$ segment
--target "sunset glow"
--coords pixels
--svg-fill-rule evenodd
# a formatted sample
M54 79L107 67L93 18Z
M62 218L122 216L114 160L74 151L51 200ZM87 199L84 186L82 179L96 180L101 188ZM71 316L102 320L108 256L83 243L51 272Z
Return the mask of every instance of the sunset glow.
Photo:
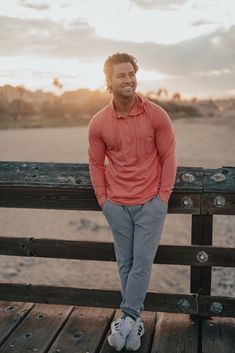
M186 95L213 96L221 96L232 95L235 89L235 52L234 48L235 36L235 3L231 0L222 1L216 0L154 0L150 1L138 0L121 0L117 1L103 0L77 0L40 0L10 0L0 4L0 85L8 84L17 85L22 84L31 89L54 90L52 82L55 77L59 78L66 90L76 89L82 87L93 89L104 89L103 63L107 56L118 51L128 52L137 57L140 68L137 76L140 90L157 90L160 86L172 91L179 91Z

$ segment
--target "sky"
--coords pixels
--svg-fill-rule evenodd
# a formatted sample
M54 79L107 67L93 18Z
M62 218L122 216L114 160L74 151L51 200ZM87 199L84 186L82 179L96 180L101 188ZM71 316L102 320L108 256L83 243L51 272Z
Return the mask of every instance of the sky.
M0 0L0 84L22 85L31 90L41 89L54 92L56 88L52 84L54 78L58 78L66 91L82 88L105 89L105 81L103 71L103 64L107 57L117 52L126 52L136 57L140 69L137 74L139 92L156 91L160 88L166 88L170 94L180 92L183 97L214 98L235 96L235 0L229 0L76 0Z

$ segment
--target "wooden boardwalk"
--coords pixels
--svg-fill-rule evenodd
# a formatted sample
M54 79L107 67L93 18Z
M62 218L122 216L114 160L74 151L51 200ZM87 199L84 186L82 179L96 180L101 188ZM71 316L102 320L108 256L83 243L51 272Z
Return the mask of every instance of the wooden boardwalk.
M115 317L120 315L120 310L113 309L50 304L42 304L0 301L0 353L99 353L116 352L108 345L107 338L111 322ZM235 353L235 318L212 318L201 321L197 319L190 319L189 315L185 314L159 313L145 311L142 315L145 325L146 332L142 338L142 344L138 352L145 353L196 353L200 352L209 353ZM121 352L126 352L124 348Z

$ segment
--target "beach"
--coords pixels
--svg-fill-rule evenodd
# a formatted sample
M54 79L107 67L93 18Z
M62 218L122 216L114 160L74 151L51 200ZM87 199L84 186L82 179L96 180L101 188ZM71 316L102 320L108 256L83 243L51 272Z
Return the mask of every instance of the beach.
M10 236L75 240L112 241L112 235L104 215L99 211L71 211L1 208L0 213L0 236ZM1 256L0 261L0 281L39 284L51 284L61 286L112 289L119 290L120 286L116 263L95 262L89 261ZM24 161L74 163L88 163L87 152L88 143L87 138L88 129L85 125L81 127L70 127L0 130L0 161ZM191 166L209 168L219 168L223 166L235 166L234 156L235 146L234 140L235 122L234 115L230 113L225 115L184 118L174 120L173 125L176 137L177 147L177 166ZM149 291L176 293L190 293L190 266L161 265L157 264L153 268ZM187 245L191 243L191 215L168 214L160 244ZM214 216L213 229L213 245L231 247L235 247L235 239L234 235L235 223L234 216ZM212 295L235 295L235 268L214 268L212 276Z

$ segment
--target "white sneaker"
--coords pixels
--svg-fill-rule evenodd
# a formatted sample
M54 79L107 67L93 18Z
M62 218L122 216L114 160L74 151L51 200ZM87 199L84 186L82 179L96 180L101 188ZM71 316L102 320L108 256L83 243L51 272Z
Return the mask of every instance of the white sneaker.
M111 333L108 337L108 341L109 345L113 347L116 351L120 351L125 346L126 338L133 328L135 324L135 320L134 320L130 317L128 315L125 319L121 318L117 318L116 320L112 322L111 327Z
M141 338L143 335L145 331L144 328L144 324L141 318L137 318L137 319L134 326L128 336L126 340L125 348L129 351L135 351L139 349L141 345Z

